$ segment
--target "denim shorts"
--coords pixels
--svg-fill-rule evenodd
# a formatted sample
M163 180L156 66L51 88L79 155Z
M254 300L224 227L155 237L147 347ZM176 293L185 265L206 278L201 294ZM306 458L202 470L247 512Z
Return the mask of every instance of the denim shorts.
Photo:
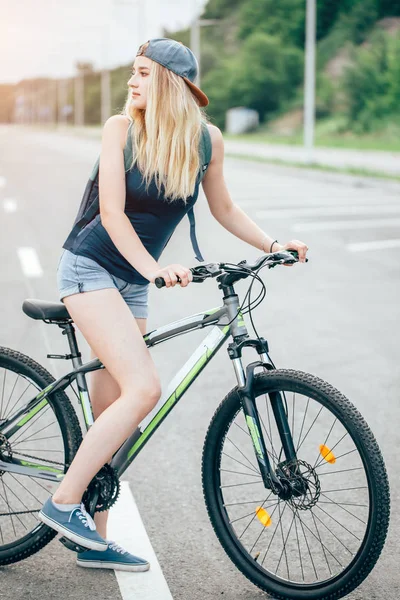
M59 293L59 300L62 301L64 297L77 293L97 290L107 288L116 288L121 294L123 298L128 305L134 317L139 318L148 318L148 298L149 284L140 284L130 283L110 273L95 261L87 257L75 254L64 248L57 265L57 285Z

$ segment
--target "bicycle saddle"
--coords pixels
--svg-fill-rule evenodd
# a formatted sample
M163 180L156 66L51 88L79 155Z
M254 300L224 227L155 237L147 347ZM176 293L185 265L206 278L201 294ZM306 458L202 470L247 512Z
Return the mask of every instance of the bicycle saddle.
M61 302L55 302L37 299L26 299L23 301L22 308L23 312L30 317L37 320L42 319L72 320L65 305Z

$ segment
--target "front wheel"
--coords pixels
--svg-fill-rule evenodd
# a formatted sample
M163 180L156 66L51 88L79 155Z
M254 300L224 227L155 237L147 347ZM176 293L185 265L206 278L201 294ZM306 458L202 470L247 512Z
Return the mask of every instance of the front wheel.
M297 457L295 470L287 470L286 474L300 473L307 487L303 494L283 500L264 486L236 387L229 392L215 412L205 438L202 459L202 482L207 511L219 541L234 564L250 581L276 598L299 600L336 599L348 594L366 578L376 563L384 545L389 523L390 504L388 479L382 455L373 434L359 411L335 388L317 377L300 371L280 369L254 374L255 402L271 466L274 470L285 461L281 441L272 412L269 395L278 392L283 401Z

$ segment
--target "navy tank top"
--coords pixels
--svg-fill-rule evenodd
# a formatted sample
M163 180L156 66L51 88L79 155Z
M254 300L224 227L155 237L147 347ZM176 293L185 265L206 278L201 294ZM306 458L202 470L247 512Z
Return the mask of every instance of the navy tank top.
M142 243L155 260L159 259L178 224L197 200L199 188L199 179L197 178L194 193L186 199L186 204L183 199L171 201L164 200L165 187L161 185L160 195L153 177L146 193L144 178L136 165L125 174L126 186L126 193L125 212ZM119 251L102 224L99 214L79 232L73 253L90 258L102 266L110 273L130 283L141 284L148 284L149 280L142 276L125 258Z

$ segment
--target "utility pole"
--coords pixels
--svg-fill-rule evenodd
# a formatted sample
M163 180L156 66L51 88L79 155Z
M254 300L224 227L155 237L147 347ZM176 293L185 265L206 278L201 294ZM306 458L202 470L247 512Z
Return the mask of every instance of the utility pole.
M80 63L76 63L77 73L74 79L74 126L84 126L84 70L80 67Z
M304 96L304 137L305 163L311 163L313 159L314 137L315 115L315 54L316 32L316 0L306 0L306 33L305 56Z
M190 48L195 55L197 59L198 65L198 75L195 82L198 87L202 86L200 83L201 77L201 49L200 28L203 26L211 25L219 22L219 19L199 19L198 16L195 16L191 23L190 40Z

